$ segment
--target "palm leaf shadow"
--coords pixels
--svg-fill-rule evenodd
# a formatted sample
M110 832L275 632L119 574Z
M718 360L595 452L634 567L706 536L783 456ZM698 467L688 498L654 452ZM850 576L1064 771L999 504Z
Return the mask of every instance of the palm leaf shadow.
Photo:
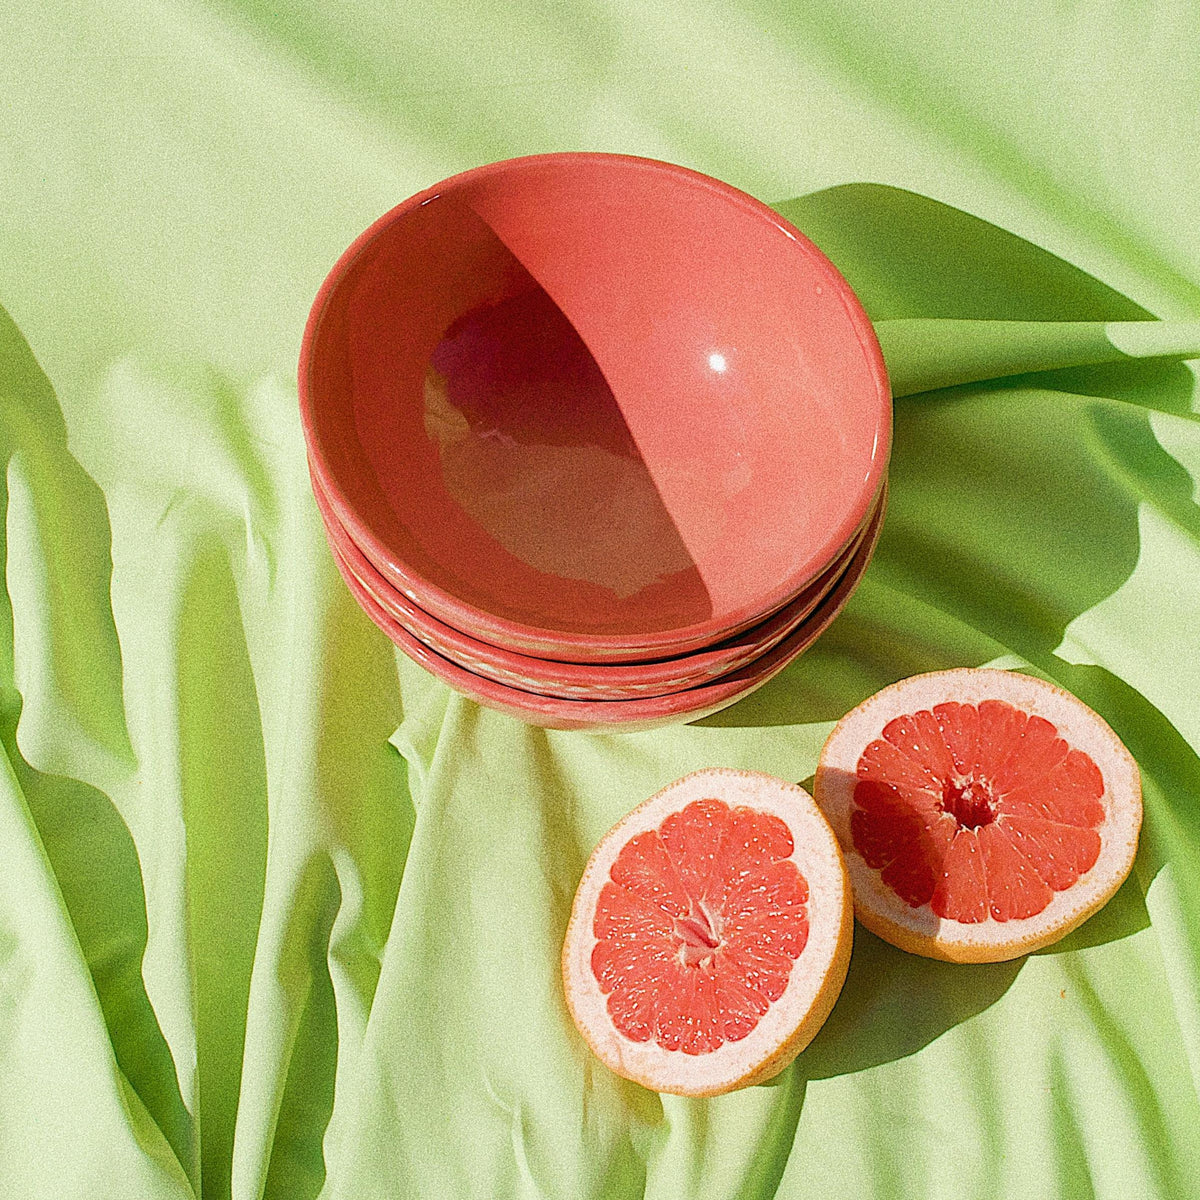
M985 662L1007 652L1048 667L1070 621L1116 591L1131 576L1139 555L1138 503L1147 487L1158 502L1195 525L1191 477L1160 445L1149 423L1150 410L1185 412L1190 406L1195 381L1185 365L1133 361L999 380L903 398L896 403L889 511L876 556L848 607L808 652L758 692L700 724L755 727L835 720L878 688L916 671ZM1080 269L1008 231L924 196L884 185L849 184L781 203L775 207L822 247L852 284L873 320L916 318L1120 321L1147 319L1147 311ZM1108 460L1098 471L1097 452Z
M1147 494L1189 528L1197 525L1190 476L1160 445L1149 423L1151 411L1188 412L1195 382L1183 364L1133 363L1061 370L907 398L897 402L889 515L875 560L849 607L806 655L760 691L702 725L762 726L833 721L884 685L918 671L985 662L1013 652L1053 676L1106 716L1142 761L1149 803L1200 777L1200 760L1145 699L1101 668L1068 666L1053 655L1071 621L1122 587L1139 561L1138 504ZM874 320L928 317L1000 320L1142 320L1151 314L1086 273L1009 232L925 197L889 187L857 183L779 204L778 210L816 241L842 270ZM998 1001L1016 977L1023 961L965 966L915 958L891 947L859 926L848 981L830 1019L793 1069L805 1081L856 1072L909 1055ZM1101 912L1044 954L1067 952L1123 938L1150 925L1143 894L1149 881L1134 875ZM1097 447L1119 470L1096 470Z
M35 768L16 744L23 704L19 693L8 678L0 737L33 819L93 981L119 1069L147 1109L186 1172L195 1179L193 1122L180 1093L173 1057L146 992L141 970L149 932L139 856L129 830L112 799L92 783ZM26 459L28 485L52 490L54 495L33 497L50 515L58 551L45 565L50 578L68 583L54 589L65 610L57 614L60 628L52 631L57 678L81 730L106 749L115 763L133 762L122 706L122 661L110 605L111 535L103 492L68 450L65 423L53 388L10 315L0 307L0 448L6 461L19 452ZM14 644L13 613L9 595L0 589L0 636ZM0 508L8 509L8 488L0 475ZM0 522L0 554L8 555L4 525Z

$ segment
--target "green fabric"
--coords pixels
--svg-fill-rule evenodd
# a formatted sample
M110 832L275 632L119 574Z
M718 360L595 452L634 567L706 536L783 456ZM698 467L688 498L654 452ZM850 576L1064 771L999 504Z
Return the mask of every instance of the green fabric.
M1195 322L1200 318L1200 94L1196 5L905 0L826 3L375 0L9 0L0 19L0 402L6 578L0 621L0 1196L21 1200L486 1198L1181 1197L1200 1195L1200 514ZM410 193L477 162L554 149L608 149L680 161L775 201L843 268L881 329L899 400L890 511L877 557L849 608L810 652L755 696L702 723L624 737L545 733L472 706L402 659L357 609L334 573L308 490L293 380L299 337L312 295L337 254L370 220ZM589 850L617 817L669 780L703 765L745 766L806 780L833 720L880 686L918 670L988 662L1023 666L1061 682L1107 717L1142 764L1147 822L1134 873L1106 909L1056 948L1007 965L954 967L905 956L859 929L843 996L815 1043L774 1083L706 1102L659 1096L615 1078L589 1056L565 1012L557 961L572 894Z

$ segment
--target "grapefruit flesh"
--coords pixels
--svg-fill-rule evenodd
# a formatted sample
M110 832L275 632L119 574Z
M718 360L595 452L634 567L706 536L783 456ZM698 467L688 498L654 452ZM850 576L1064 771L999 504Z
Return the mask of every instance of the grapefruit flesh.
M953 960L990 961L1010 958L1054 942L1097 910L1125 879L1132 865L1142 815L1138 767L1104 720L1068 693L1034 677L994 670L959 670L914 677L883 690L841 720L827 742L816 777L815 793L846 851L859 919L881 937L916 953Z
M824 1021L846 976L852 923L848 883L833 832L805 791L770 776L711 769L684 778L657 794L618 824L597 846L578 889L562 956L566 996L575 1022L596 1054L617 1073L661 1091L707 1096L768 1078L790 1062Z

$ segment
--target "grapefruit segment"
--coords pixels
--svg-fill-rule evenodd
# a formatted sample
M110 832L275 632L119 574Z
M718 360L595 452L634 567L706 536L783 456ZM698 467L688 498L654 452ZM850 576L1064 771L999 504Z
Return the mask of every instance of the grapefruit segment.
M1029 714L1011 705L991 698L978 703L979 731L975 768L985 777L994 778L1022 737Z
M954 771L952 756L939 730L933 712L926 710L921 710L913 714L901 716L888 723L882 730L883 739L921 769L922 775L934 785Z
M930 901L931 908L939 917L969 924L981 922L987 918L989 910L987 882L984 870L984 860L978 832L973 829L960 829L955 835L945 856L941 878L937 880Z
M906 846L921 835L924 824L916 811L905 803L906 797L898 793L884 790L884 785L867 785L859 784L854 793L857 806L850 816L853 841L858 851L872 868L880 870L887 868Z
M878 782L890 787L916 791L928 791L932 796L939 791L938 777L889 739L877 739L866 748L857 766L858 778L868 782Z
M955 771L965 776L977 760L980 727L979 710L975 706L952 702L934 705L932 709L940 732L951 754Z
M993 775L990 782L993 793L998 797L1020 786L1039 787L1045 776L1062 762L1070 749L1050 722L1040 717L1030 717L1022 733L1002 765Z
M988 824L979 833L991 917L998 922L1034 917L1045 909L1053 899L1053 891L1038 874L1032 863L1020 853L1006 830L996 824Z
M681 883L691 896L703 896L716 859L732 821L732 815L727 806L716 800L707 798L691 803L686 809L667 818L657 833L678 874Z
M577 891L563 950L564 987L573 1019L593 1051L617 1073L658 1090L688 1095L712 1095L769 1078L794 1058L824 1021L844 981L849 959L852 916L848 879L833 831L804 790L760 773L713 769L685 777L651 798L616 825L594 850Z
M1052 890L1061 892L1072 886L1098 859L1101 847L1100 835L1094 829L1062 824L1035 817L1013 817L1006 818L1004 825L1016 849L1025 857Z
M919 954L959 961L997 961L1053 943L1105 903L1131 870L1142 816L1140 781L1136 764L1104 720L1068 693L1041 680L1012 672L966 669L917 676L884 689L842 718L826 743L815 779L815 797L830 820L845 853L859 920L888 941Z
M688 894L675 871L674 865L661 838L651 831L632 839L612 868L611 877L613 882L633 894L642 896L672 916L679 917L688 912Z
M913 823L911 836L905 841L895 846L897 852L891 863L882 870L881 877L893 891L911 905L929 904L935 890L940 867L945 856L952 833L943 822L926 818Z

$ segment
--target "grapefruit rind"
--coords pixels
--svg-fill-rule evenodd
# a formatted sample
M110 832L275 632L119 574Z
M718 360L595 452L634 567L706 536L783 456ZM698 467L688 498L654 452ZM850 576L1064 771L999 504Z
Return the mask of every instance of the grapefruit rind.
M841 844L853 891L855 915L865 927L895 946L918 955L955 962L988 962L1009 960L1053 944L1101 908L1125 880L1133 865L1142 818L1140 775L1135 760L1105 721L1070 693L1041 679L1009 671L984 668L965 668L910 677L880 691L846 715L834 728L823 749L814 782L814 794ZM1105 820L1097 829L1102 842L1098 860L1070 888L1055 893L1049 905L1036 916L999 922L990 916L975 925L937 917L928 904L912 908L881 880L880 872L868 866L854 846L850 826L858 758L891 719L949 701L977 705L985 700L1000 700L1053 723L1062 739L1090 756L1103 775Z
M574 1023L595 1055L617 1074L657 1091L690 1096L710 1096L765 1081L784 1069L814 1037L836 1002L848 969L854 925L849 881L834 833L809 794L799 787L762 773L716 768L687 775L652 796L613 827L595 848L578 887L561 954L565 994ZM622 847L637 834L659 827L668 816L697 799L718 798L732 807L744 806L777 816L787 824L794 840L792 859L808 884L808 941L793 965L785 991L744 1039L726 1042L710 1053L695 1055L665 1050L653 1041L636 1043L616 1030L590 962L596 941L592 926L599 894Z

